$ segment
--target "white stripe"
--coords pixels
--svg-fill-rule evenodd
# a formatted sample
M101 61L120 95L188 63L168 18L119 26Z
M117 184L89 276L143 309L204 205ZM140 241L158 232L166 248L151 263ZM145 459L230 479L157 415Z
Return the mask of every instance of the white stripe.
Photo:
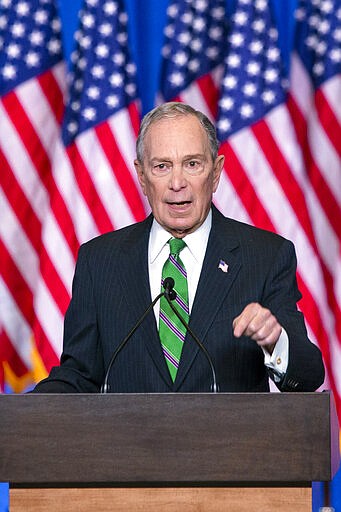
M0 314L0 323L3 327L15 350L26 367L30 369L32 367L31 350L31 341L32 331L29 325L26 321L1 276L0 277L0 301L1 305Z
M323 284L323 278L317 257L299 223L293 210L275 177L259 145L248 129L244 129L230 138L230 143L248 175L258 197L273 223L277 232L292 240L296 246L299 272L308 286L315 301L319 306L322 320L328 333L333 332L333 321L327 304L326 293Z
M56 304L50 292L41 278L38 283L34 304L35 308L35 312L44 331L57 357L59 357L62 348L63 330L63 316L60 311L56 306Z
M291 59L290 86L290 90L296 102L304 117L307 117L308 113L313 107L314 92L312 83L299 57L296 52L293 52Z
M62 93L64 99L65 99L67 91L67 69L66 65L64 61L57 63L53 68L50 69L50 70L57 82L58 86Z
M112 116L108 120L108 124L112 132L115 139L121 155L124 160L132 178L134 180L136 188L139 193L145 212L150 212L150 207L147 199L142 192L133 163L136 157L136 153L135 149L136 139L128 111L127 109L121 109L120 111Z
M21 226L6 197L1 188L0 189L0 210L2 213L0 225L0 234L3 241L16 266L28 285L33 294L37 283L37 277L39 273L39 259L37 254L26 234L25 230Z
M214 195L214 203L217 207L225 216L230 217L236 220L247 223L251 224L252 222L247 212L231 182L227 175L226 171L223 169L220 180L218 188Z
M198 86L196 82L191 83L185 90L181 92L180 96L182 101L188 104L193 108L200 111L206 115L210 119L213 124L214 120L211 111L208 106L204 96L201 90Z
M319 252L334 280L336 297L341 307L341 255L339 249L339 242L337 237L334 232L310 182L305 171L301 149L294 134L294 128L290 117L286 108L282 106L271 111L266 117L266 121L279 148L289 166L299 185L306 200L311 222Z
M89 130L79 135L76 143L80 153L86 165L95 187L103 205L112 221L114 225L115 229L125 226L134 222L134 218L118 183L116 179L115 174L108 161L94 130Z
M307 118L308 128L308 137L310 149L315 162L329 187L331 192L341 208L341 161L335 149L320 123L317 116L316 110L311 110L311 111Z

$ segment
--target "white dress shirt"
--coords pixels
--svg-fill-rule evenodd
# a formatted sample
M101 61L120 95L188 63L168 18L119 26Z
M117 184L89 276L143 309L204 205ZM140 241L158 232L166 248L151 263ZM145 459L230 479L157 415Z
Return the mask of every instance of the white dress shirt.
M187 275L189 299L189 311L191 312L207 246L210 231L212 223L212 213L210 209L209 214L202 225L195 231L185 236L186 247L181 252L180 257L186 269ZM149 237L148 258L148 264L149 278L152 298L154 298L161 292L161 283L162 269L165 262L169 256L169 244L167 243L171 237L170 233L166 231L154 218ZM274 371L274 380L280 380L280 376L286 372L288 362L289 344L287 334L283 328L280 337L271 355L267 351L263 349L264 357L264 364ZM159 314L160 304L159 300L154 307L154 312L157 324L159 326Z

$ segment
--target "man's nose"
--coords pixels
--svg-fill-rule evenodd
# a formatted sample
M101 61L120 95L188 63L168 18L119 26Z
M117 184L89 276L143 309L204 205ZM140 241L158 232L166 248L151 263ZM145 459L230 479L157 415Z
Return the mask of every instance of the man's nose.
M175 190L179 190L182 188L186 187L187 183L186 173L184 171L181 165L174 165L170 174L170 180L169 185L171 189Z

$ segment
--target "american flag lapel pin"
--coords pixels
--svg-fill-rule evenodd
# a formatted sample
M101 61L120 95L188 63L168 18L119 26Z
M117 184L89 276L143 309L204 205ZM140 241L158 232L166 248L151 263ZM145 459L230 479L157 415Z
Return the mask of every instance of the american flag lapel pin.
M220 260L218 267L222 272L227 273L228 271L229 266L228 265L224 260Z

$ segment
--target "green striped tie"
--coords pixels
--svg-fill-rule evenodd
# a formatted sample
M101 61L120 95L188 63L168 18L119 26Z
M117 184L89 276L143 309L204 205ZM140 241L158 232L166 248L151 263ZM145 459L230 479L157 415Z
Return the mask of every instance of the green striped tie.
M182 324L170 307L165 297L162 297L160 301L160 310L159 333L164 355L173 381L175 381L186 333L186 329ZM187 323L189 319L188 292L187 275L186 270L179 256L179 254L186 244L182 239L173 238L169 240L170 250L170 255L164 265L162 273L162 286L165 277L173 277L175 284L174 289L177 293L177 297L173 304Z

